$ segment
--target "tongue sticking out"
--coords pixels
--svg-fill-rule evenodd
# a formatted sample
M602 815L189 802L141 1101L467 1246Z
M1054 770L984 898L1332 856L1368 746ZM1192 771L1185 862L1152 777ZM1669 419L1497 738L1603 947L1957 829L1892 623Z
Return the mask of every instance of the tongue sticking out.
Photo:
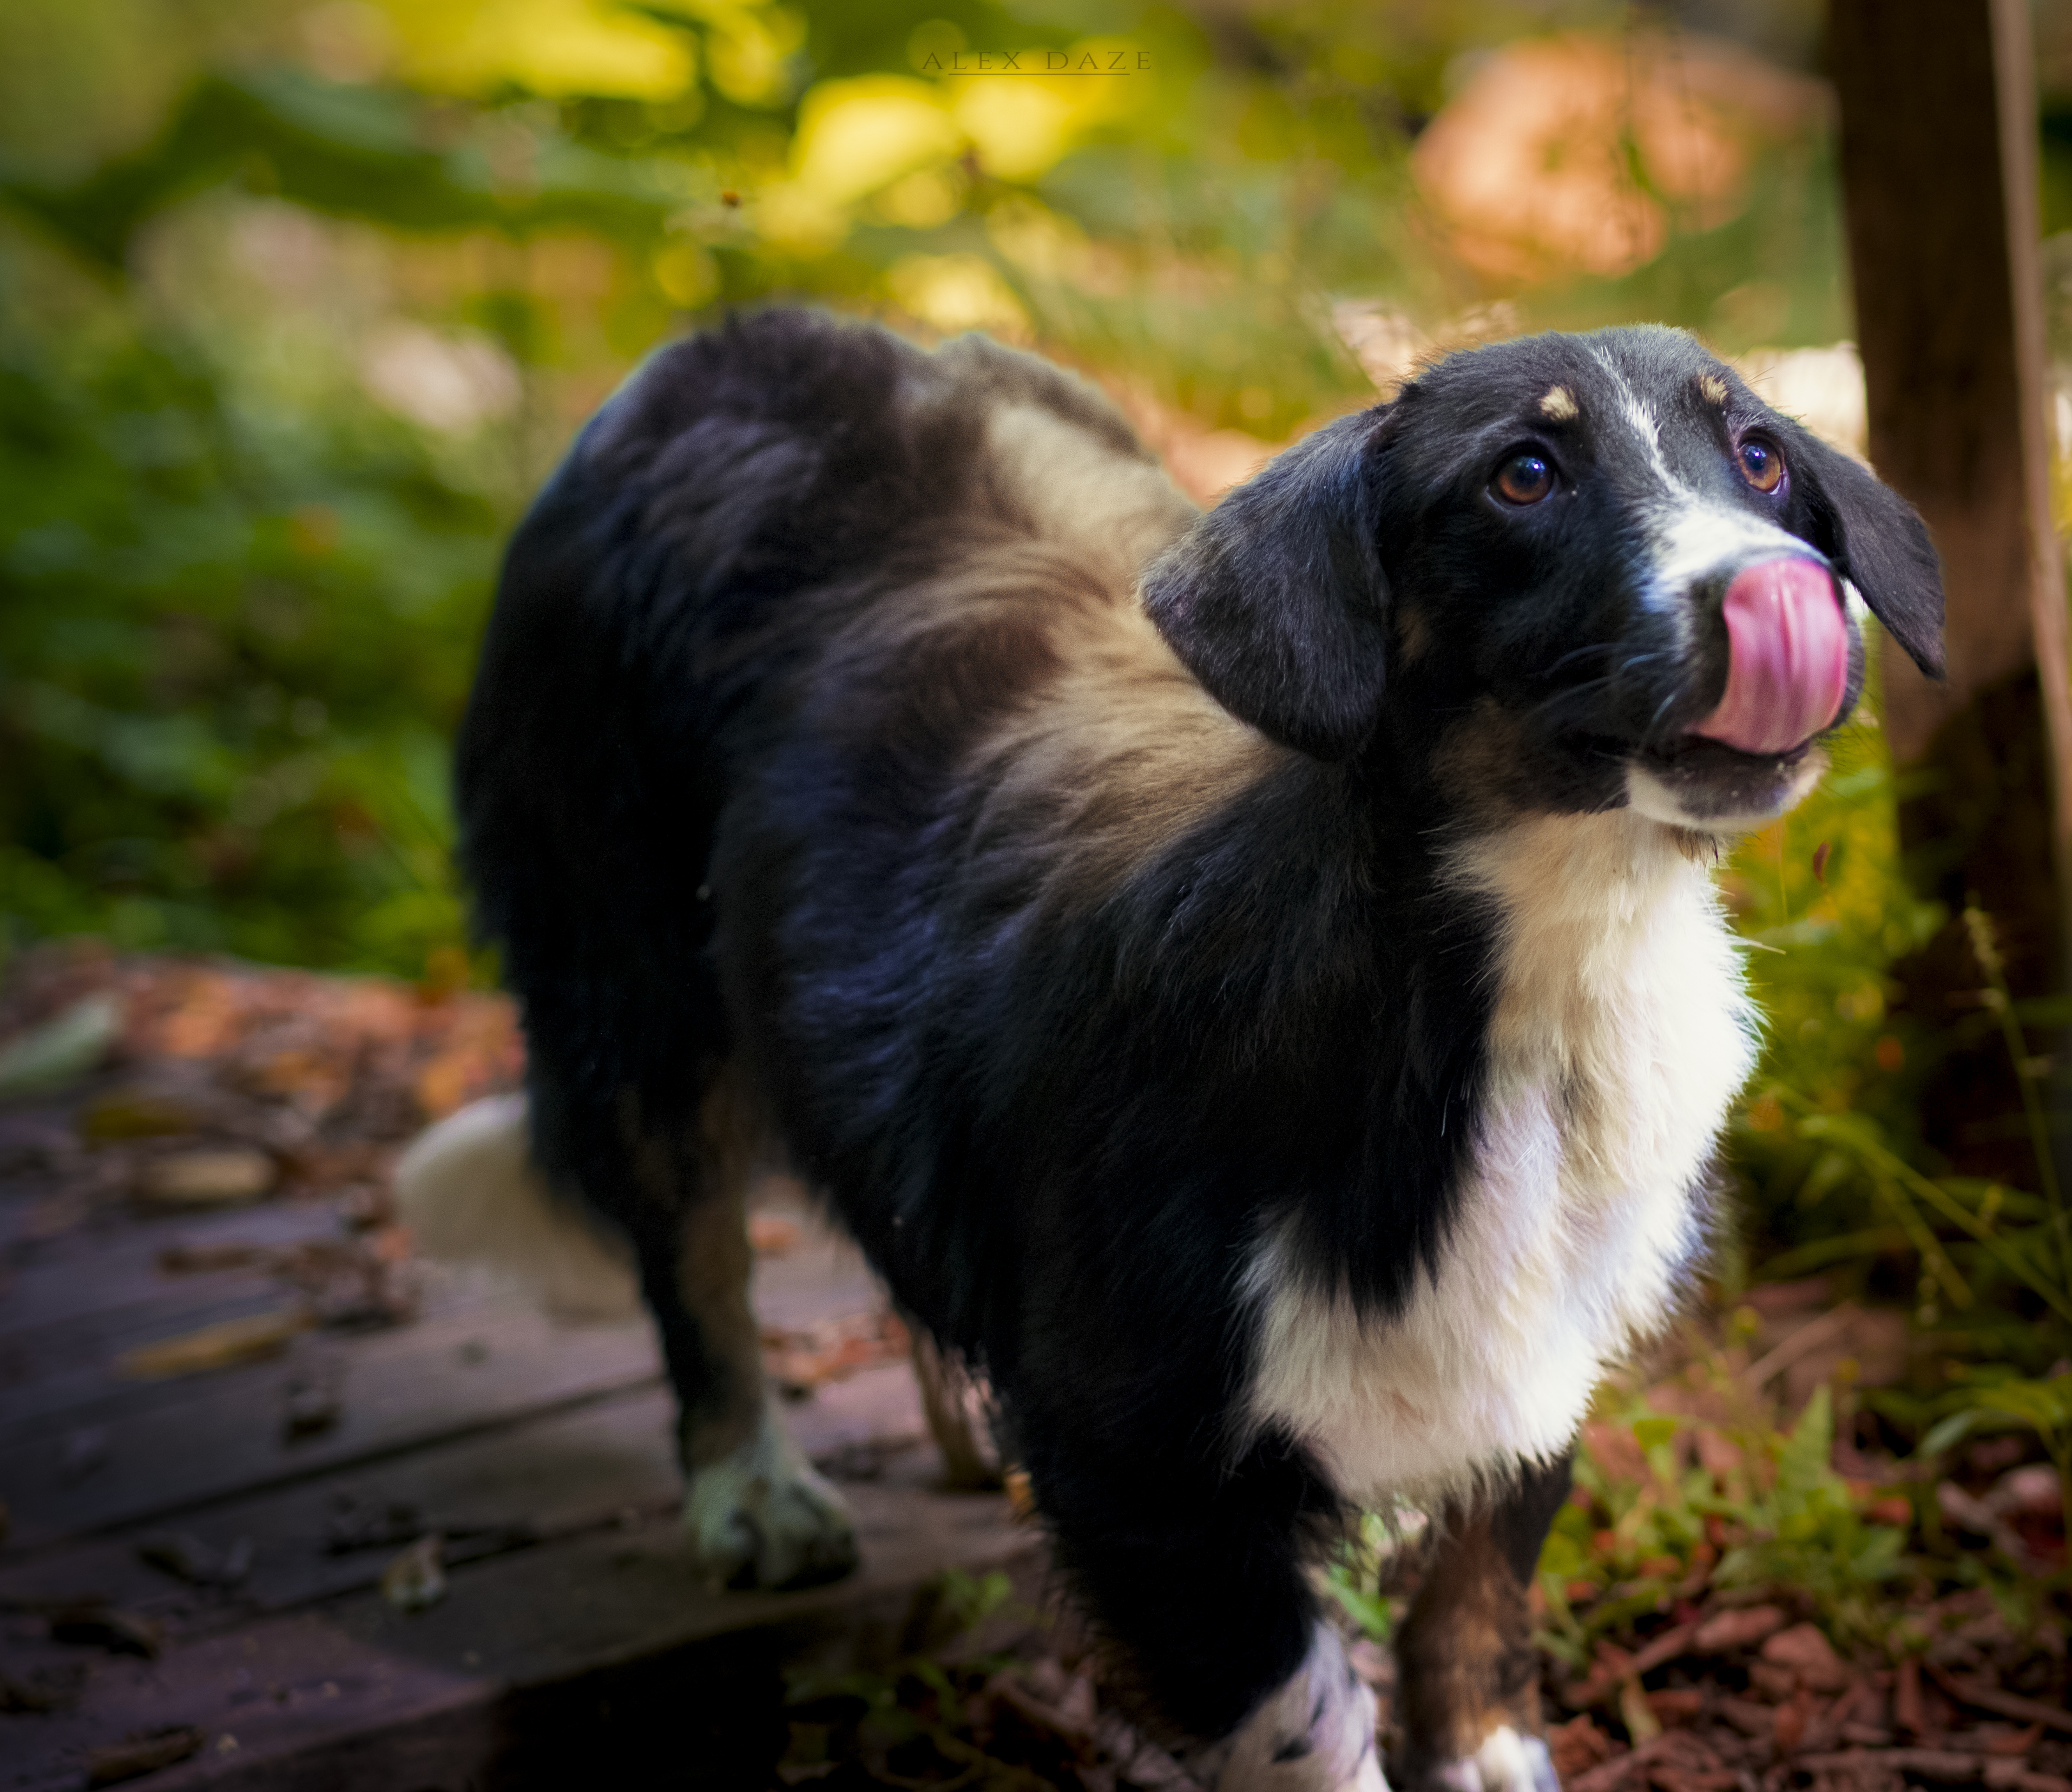
M1848 633L1830 573L1811 559L1786 558L1760 564L1735 576L1725 596L1724 614L1730 641L1730 665L1725 696L1711 715L1695 725L1691 731L1751 754L1777 754L1799 746L1831 723L1840 709L1848 674Z

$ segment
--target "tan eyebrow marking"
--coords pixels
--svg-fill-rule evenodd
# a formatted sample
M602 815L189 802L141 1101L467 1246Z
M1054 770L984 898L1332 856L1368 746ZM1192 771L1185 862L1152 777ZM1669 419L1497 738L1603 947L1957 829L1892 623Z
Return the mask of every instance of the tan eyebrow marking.
M1569 421L1578 415L1578 407L1573 397L1566 388L1557 384L1549 388L1540 402L1540 409L1545 416L1556 421Z
M1725 382L1716 375L1708 372L1700 375L1698 384L1701 397L1716 405L1725 403L1729 395Z

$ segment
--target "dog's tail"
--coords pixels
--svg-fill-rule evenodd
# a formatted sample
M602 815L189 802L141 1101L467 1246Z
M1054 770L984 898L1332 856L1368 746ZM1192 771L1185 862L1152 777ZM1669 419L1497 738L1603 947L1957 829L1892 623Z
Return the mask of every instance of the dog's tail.
M435 1124L410 1144L397 1165L393 1182L398 1214L422 1255L435 1260L481 1264L523 1282L551 1313L574 1320L627 1317L639 1309L638 1287L630 1248L577 1203L554 1190L532 1158L528 1099L515 1093L479 1099Z

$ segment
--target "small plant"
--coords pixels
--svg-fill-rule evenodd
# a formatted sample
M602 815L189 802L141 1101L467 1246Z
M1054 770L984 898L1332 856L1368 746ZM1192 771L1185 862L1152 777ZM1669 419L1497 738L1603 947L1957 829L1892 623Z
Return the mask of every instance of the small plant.
M1823 1385L1788 1432L1758 1420L1728 1427L1655 1412L1641 1402L1586 1428L1577 1461L1575 1494L1557 1516L1540 1561L1539 1581L1548 1619L1542 1643L1574 1671L1589 1663L1597 1642L1656 1613L1688 1614L1711 1592L1781 1585L1809 1597L1824 1627L1840 1641L1874 1640L1881 1630L1874 1605L1882 1589L1907 1571L1906 1506L1840 1476L1832 1469L1833 1404Z
M1394 1621L1393 1601L1376 1591L1384 1563L1398 1543L1397 1527L1387 1515L1370 1512L1362 1515L1358 1529L1341 1547L1322 1573L1322 1587L1361 1634L1377 1644L1387 1644L1392 1633Z
M2041 1441L2056 1471L2064 1519L2066 1556L2055 1578L2061 1584L2072 1582L2072 1371L2045 1378L2022 1378L2003 1369L1980 1367L1967 1370L1961 1386L1945 1399L1946 1412L1922 1439L1921 1455L1929 1457L1939 1456L1975 1432L2022 1429L2033 1432Z

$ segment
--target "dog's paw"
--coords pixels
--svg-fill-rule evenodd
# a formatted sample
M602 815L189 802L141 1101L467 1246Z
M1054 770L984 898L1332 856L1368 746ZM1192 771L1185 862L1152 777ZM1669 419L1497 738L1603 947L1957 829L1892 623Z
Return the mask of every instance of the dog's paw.
M1561 1792L1547 1745L1539 1737L1521 1734L1507 1724L1491 1732L1473 1755L1446 1764L1433 1772L1429 1784L1445 1792Z
M809 1465L771 1412L766 1411L757 1433L732 1453L697 1470L689 1478L682 1518L693 1553L709 1578L734 1590L798 1589L841 1578L857 1566L859 1556L854 1526L845 1504L836 1490Z
M1336 1633L1319 1624L1309 1654L1301 1668L1259 1708L1217 1753L1223 1756L1211 1778L1218 1792L1388 1792L1376 1741L1375 1706L1372 1691L1351 1670Z

